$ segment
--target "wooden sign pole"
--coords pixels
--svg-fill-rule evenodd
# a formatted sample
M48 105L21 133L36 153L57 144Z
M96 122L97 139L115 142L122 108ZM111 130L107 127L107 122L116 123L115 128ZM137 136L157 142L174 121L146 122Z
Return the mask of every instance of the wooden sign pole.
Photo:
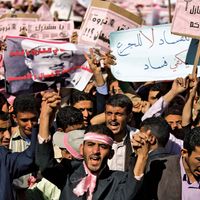
M168 0L168 4L169 18L169 23L173 22L172 21L171 8L171 0Z

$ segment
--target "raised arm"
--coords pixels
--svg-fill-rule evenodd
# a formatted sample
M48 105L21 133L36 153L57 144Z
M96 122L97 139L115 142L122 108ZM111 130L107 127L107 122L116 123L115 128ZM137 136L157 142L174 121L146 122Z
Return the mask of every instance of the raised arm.
M189 77L189 84L188 97L183 109L182 116L182 126L184 127L190 124L192 120L192 112L194 100L196 93L198 84L198 80L197 77L195 77L193 78L191 74Z
M49 130L52 122L54 118L57 108L60 104L61 103L61 99L59 95L55 92L48 92L46 93L42 92L42 99L41 108L40 119L39 136L40 137L45 140L47 140L48 139L50 134L49 135Z
M165 109L172 100L179 94L185 91L188 87L189 80L187 76L186 78L176 78L173 82L171 89L163 96L151 106L147 112L143 115L142 120L143 121L148 118L154 116L159 116L163 113Z
M169 92L164 95L163 98L166 103L170 103L177 95L185 91L188 87L189 81L188 77L184 78L176 78L173 82L172 86Z
M40 168L41 171L43 176L51 182L53 183L61 189L64 185L66 180L67 172L67 171L64 167L64 166L59 163L58 164L55 158L54 160L54 153L53 146L49 129L51 125L52 120L57 109L60 103L60 97L57 93L53 92L54 93L43 93L43 94L40 118L40 123L39 132L38 143L36 151L36 162Z

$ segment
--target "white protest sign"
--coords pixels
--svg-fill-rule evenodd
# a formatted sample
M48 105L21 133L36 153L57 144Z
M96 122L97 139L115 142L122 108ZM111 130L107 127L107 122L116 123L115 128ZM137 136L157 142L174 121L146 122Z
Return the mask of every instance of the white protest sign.
M180 35L191 36L189 37L199 38L200 36L200 23L199 19L200 9L200 1L198 0L178 0L176 5L175 12L173 19L172 26L172 33Z
M110 45L114 55L117 59L117 65L111 67L112 74L119 80L125 81L138 82L142 81L165 80L172 80L178 77L184 77L192 72L193 66L185 66L185 60L190 43L191 39L184 36L179 36L171 34L170 29L172 25L168 24L166 25L162 25L135 29L111 33L110 38Z
M4 39L6 35L19 36L22 31L24 31L27 35L29 37L40 39L61 39L70 38L74 29L74 25L73 21L69 21L67 22L63 21L59 22L37 21L34 19L31 20L27 18L19 19L21 18L12 19L14 18L5 18L1 20L0 21L0 39Z
M83 44L100 47L104 50L108 50L109 48L109 34L114 31L130 29L129 28L139 27L142 23L142 19L135 15L109 2L101 1L97 0L93 0L90 6L87 10L85 17L80 30L78 43Z

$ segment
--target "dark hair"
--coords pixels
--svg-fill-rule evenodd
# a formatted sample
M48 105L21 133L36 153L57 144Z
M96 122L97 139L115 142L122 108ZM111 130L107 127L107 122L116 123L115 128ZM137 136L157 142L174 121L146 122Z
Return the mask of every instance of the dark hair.
M88 127L85 131L85 134L89 132L94 132L100 134L106 135L112 138L113 140L114 138L113 133L106 125L102 124L95 124L97 125L92 125Z
M145 130L150 130L151 132L156 138L158 142L158 146L165 147L169 139L170 126L169 125L165 119L161 117L153 117L145 119L141 124L141 128L142 126Z
M22 95L18 95L15 99L13 105L13 113L17 115L18 112L29 112L38 114L39 113L38 108L36 101L34 97L34 95L30 94L20 94Z
M78 109L74 107L70 106L65 106L67 107L60 108L57 114L56 119L57 128L62 128L64 130L69 126L78 124L83 123L83 117L82 112Z
M106 102L106 105L110 105L114 107L117 107L126 108L126 113L129 114L133 111L132 110L133 105L131 100L130 99L130 98L123 94L116 94L111 96L110 96Z
M0 120L5 121L9 120L10 118L10 114L8 113L2 112L4 111L0 111Z
M181 95L180 94L178 95L169 103L169 107L176 106L180 107L181 108L182 107L183 108L185 104L185 98Z
M162 86L161 83L157 83L153 84L150 88L150 91L161 91Z
M158 95L157 93L156 98L158 99L163 95L162 84L163 83L156 83L154 84L150 87L149 94L151 90L152 91L158 91Z
M182 105L178 105L174 104L174 105L167 108L163 114L164 117L167 117L169 115L181 115L182 117L182 112L183 108Z
M2 110L3 105L6 104L9 106L9 104L7 100L3 94L1 92L0 94L0 110Z
M86 100L93 102L94 102L92 96L89 94L82 91L77 90L73 90L70 97L69 101L70 105L74 106L74 105L80 101L88 101Z
M189 155L193 152L191 151L194 151L196 146L199 146L200 148L200 127L195 127L185 134L185 136L183 146L188 151Z

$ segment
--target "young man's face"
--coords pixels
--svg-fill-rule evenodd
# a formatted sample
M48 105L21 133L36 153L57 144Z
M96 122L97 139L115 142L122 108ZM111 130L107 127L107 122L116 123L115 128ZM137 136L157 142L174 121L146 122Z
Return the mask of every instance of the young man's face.
M177 128L179 129L182 128L182 124L181 126L182 120L182 116L180 115L175 115L171 114L167 116L166 115L165 119L171 127L172 131L173 130Z
M191 173L198 179L200 179L200 146L196 146L194 152L193 150L190 156L187 152L185 159L186 162L189 167Z
M105 118L106 116L106 125L113 133L114 134L118 134L123 131L126 127L127 123L127 119L128 117L126 113L126 108L118 107L114 107L110 105L106 105Z
M37 124L38 120L37 114L36 113L28 112L18 112L16 115L15 120L17 123L19 127L20 131L20 133L26 135L26 136L30 136L32 131L32 128Z
M80 101L74 104L74 107L78 109L82 112L84 120L84 126L87 127L90 123L90 121L93 115L93 102L89 100L82 100L84 101Z
M10 139L11 133L11 124L10 120L7 120L3 121L5 120L0 120L0 146L6 146L4 147L9 148Z
M80 151L84 158L84 160L89 170L93 173L98 173L106 164L111 152L111 149L109 145L107 144L101 143L103 142L93 141L88 140L84 142L82 146L81 144L81 151Z

